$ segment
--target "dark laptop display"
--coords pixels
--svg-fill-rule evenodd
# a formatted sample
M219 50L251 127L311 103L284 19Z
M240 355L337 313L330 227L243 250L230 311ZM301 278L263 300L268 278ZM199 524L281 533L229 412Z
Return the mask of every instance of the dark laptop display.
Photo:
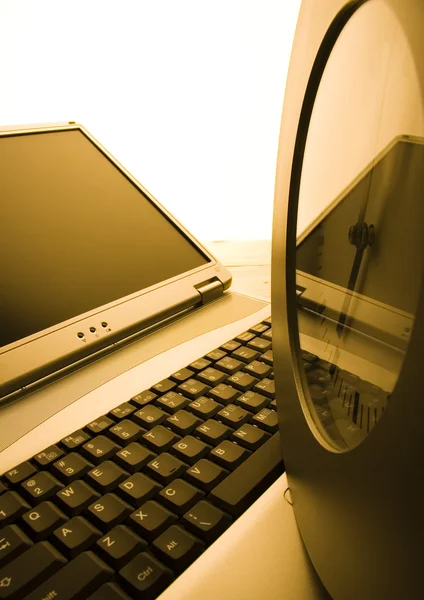
M158 209L80 130L73 130L0 137L0 196L2 200L0 232L1 282L0 321L0 347L10 343L181 274L207 263L208 259Z
M29 385L36 385L100 351L108 351L115 344L138 334L197 305L201 305L222 295L231 283L231 275L81 126L71 123L64 125L6 131L0 133L0 402L17 396Z

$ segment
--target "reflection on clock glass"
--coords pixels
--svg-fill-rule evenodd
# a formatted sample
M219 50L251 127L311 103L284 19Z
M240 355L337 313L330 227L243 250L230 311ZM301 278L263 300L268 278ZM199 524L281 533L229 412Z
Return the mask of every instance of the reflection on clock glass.
M338 38L322 76L314 104L303 160L298 210L298 230L300 234L296 256L299 336L306 408L317 426L315 435L323 434L338 450L345 450L358 445L376 426L390 403L390 397L397 382L412 330L420 292L423 263L422 251L424 224L424 119L421 94L415 74L414 60L402 30L393 13L382 3L369 1L356 11Z

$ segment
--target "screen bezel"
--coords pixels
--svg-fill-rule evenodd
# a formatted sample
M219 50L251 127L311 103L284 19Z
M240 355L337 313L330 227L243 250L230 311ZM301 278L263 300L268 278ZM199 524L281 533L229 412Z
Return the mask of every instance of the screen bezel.
M69 122L50 125L0 128L1 137L72 131L80 131L205 258L205 264L91 310L16 341L0 348L0 404L14 398L36 382L117 343L121 340L156 324L202 302L202 298L198 289L202 284L213 280L222 285L222 292L231 286L230 273L158 201L80 124ZM80 332L84 333L84 339L77 337ZM96 332L90 333L90 327L95 327ZM101 323L107 323L109 327L103 327Z

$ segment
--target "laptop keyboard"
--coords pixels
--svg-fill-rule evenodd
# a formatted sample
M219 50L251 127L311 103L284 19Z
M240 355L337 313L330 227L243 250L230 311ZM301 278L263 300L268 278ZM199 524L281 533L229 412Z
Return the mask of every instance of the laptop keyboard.
M9 471L0 478L0 598L43 600L50 598L104 600L131 598L154 599L242 514L284 470L280 453L273 370L271 319L267 319L132 398Z

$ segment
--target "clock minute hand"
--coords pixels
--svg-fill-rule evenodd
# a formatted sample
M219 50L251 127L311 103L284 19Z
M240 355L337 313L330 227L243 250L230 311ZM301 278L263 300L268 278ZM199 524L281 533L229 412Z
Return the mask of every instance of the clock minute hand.
M367 247L373 244L375 237L375 229L374 225L368 225L364 220L359 220L356 224L350 227L349 232L349 242L357 248L348 283L347 290L354 291L364 253ZM337 327L336 329L339 337L346 323L349 308L352 298L352 294L346 294Z

